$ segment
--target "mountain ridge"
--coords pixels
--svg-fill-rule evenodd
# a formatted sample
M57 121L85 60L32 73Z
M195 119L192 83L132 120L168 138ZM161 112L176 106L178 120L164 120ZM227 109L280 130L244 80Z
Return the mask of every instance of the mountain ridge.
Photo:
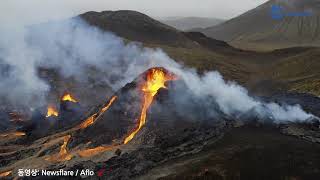
M147 43L165 44L175 46L180 46L189 47L194 46L194 43L184 36L177 30L171 27L153 19L146 15L136 11L124 10L118 11L108 11L96 12L92 11L79 15L83 19L88 23L101 29L107 31L111 31L115 33L121 37L125 38L129 40ZM157 34L157 36L154 35Z
M265 47L261 49L270 50L298 46L320 46L320 1L312 0L301 1L297 0L288 1L284 0L271 0L261 5L219 25L207 28L202 31L203 33L212 38L225 41L236 47L244 49L254 49L255 47ZM279 19L274 18L272 13L273 7L281 7L281 18ZM306 14L310 12L310 16Z

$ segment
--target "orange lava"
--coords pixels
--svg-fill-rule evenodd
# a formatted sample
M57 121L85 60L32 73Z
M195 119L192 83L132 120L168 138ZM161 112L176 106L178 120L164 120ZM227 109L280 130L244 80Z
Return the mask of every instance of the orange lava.
M76 103L79 102L69 93L65 93L61 98L62 101L68 101Z
M97 113L94 114L88 118L83 122L79 125L80 130L81 129L84 129L91 125L95 122L97 115Z
M18 131L13 133L15 136L25 136L27 134L25 132L21 132Z
M99 113L96 113L91 116L88 118L83 122L79 125L80 130L81 129L84 129L93 124L104 112L108 110L115 100L116 100L117 96L113 96L110 100L108 104L104 107L103 107Z
M13 172L11 171L5 171L7 172L0 173L0 177L5 177L11 174Z
M99 146L94 148L82 150L78 151L79 156L82 157L86 158L87 157L91 157L106 151L108 151L113 149L118 146Z
M0 137L17 137L24 136L27 134L24 132L17 131L15 132L10 132L2 134L0 134Z
M47 116L46 114L47 119L49 117L55 116L56 118L59 114L57 110L54 106L50 105L49 105L47 109Z
M134 137L146 123L146 119L147 111L151 104L155 95L157 94L159 89L164 88L166 88L165 83L168 81L175 80L176 78L174 75L170 74L163 69L161 68L153 68L148 71L146 75L146 79L143 83L141 89L143 93L143 103L141 112L139 120L139 124L137 128L128 136L127 136L124 141L124 145L131 141Z
M67 161L72 159L73 155L68 152L68 150L67 145L71 137L71 135L66 135L68 136L64 136L64 141L60 148L60 152L58 154L54 155L51 156L45 159L45 160L49 161L58 162Z
M100 112L101 113L103 113L108 110L115 100L116 100L117 96L113 96L107 105L105 107L104 106Z

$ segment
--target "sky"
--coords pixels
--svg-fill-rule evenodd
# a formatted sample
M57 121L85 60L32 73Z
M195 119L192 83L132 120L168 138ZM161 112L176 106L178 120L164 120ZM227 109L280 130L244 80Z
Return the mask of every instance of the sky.
M234 17L267 1L268 0L0 0L0 26L23 25L35 24L43 22L71 17L88 11L119 10L136 10L156 18L181 16L182 17L194 16L199 17L212 17L226 19Z

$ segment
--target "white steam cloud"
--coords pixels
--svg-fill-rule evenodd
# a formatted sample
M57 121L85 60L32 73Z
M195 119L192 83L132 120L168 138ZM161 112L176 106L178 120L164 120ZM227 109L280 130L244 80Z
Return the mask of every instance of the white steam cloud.
M1 36L0 41L0 100L4 97L9 101L14 104L32 105L34 101L35 102L40 103L44 101L45 93L49 88L46 83L40 80L37 75L36 68L37 64L41 62L42 58L42 54L37 51L37 50L30 48L28 44L24 41L25 33L22 29L14 32L10 31L0 31Z
M188 87L195 96L200 97L212 97L223 113L230 115L242 114L253 110L262 117L267 117L271 116L277 121L288 121L305 120L313 116L300 109L302 108L298 105L294 106L281 106L275 103L265 103L249 96L247 90L233 82L226 82L218 72L209 72L200 77L193 69L188 69L177 63L169 57L160 49L155 49L145 48L136 43L126 43L120 38L111 33L104 32L94 27L88 25L79 19L73 19L68 21L44 24L31 27L22 32L20 31L11 32L0 38L0 67L8 64L7 73L0 73L0 97L6 97L13 103L17 103L30 104L31 102L39 104L43 104L43 97L48 93L49 87L44 81L38 78L37 73L37 68L41 66L58 69L64 77L72 77L82 82L87 83L91 75L88 75L88 67L93 68L96 72L100 72L101 76L95 76L96 80L109 85L115 90L120 88L138 76L139 74L152 67L159 66L166 68L176 74L185 81Z
M193 91L196 96L203 97L210 97L215 99L215 101L219 106L220 110L226 114L231 115L236 115L241 114L253 111L263 118L267 118L272 119L275 121L299 121L308 119L312 117L312 115L307 113L301 109L302 108L298 105L293 106L289 105L285 105L281 106L275 103L266 103L258 100L248 95L248 91L243 87L239 85L234 82L226 82L223 78L220 73L216 72L209 72L200 77L195 73L191 71L183 71L179 73L187 83L187 86Z

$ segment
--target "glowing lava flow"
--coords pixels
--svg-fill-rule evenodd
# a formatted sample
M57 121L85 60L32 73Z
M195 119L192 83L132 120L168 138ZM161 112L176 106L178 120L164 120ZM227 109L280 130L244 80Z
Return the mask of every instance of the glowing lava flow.
M68 152L67 145L71 137L71 135L66 135L68 136L64 136L64 141L60 148L60 152L58 154L51 156L45 159L48 161L55 161L59 162L71 160L73 156L73 155Z
M59 114L55 107L51 105L49 105L47 109L47 115L46 116L47 118L53 116L57 117Z
M65 93L61 98L62 101L68 101L72 102L77 103L77 101L71 94L67 93Z
M1 134L0 133L0 137L16 137L25 136L26 134L27 133L23 132L15 131L17 132L12 132Z
M88 118L83 122L80 124L78 128L80 129L84 129L91 125L95 122L97 115L97 113L94 114Z
M91 116L84 121L84 122L79 125L80 130L81 129L84 129L93 124L104 112L108 110L115 100L116 100L117 96L113 96L110 100L108 104L104 107L103 107L99 113L96 113Z
M101 113L103 113L108 110L114 101L116 100L117 96L113 96L107 105L105 107L104 106L100 112Z
M6 172L0 173L0 177L5 177L11 174L12 172L13 171L8 171Z
M85 149L85 150L78 151L79 156L82 157L86 158L87 157L91 157L103 152L111 150L117 147L118 146L100 146L93 148L89 149Z
M166 88L165 83L168 81L177 79L176 78L176 77L164 71L164 69L160 68L153 68L148 71L146 75L146 79L144 83L143 82L142 87L141 89L143 93L143 103L141 112L139 120L139 125L129 136L125 138L124 143L125 144L126 144L131 141L134 137L146 123L146 117L147 111L151 104L155 95L157 94L159 89L164 88Z

